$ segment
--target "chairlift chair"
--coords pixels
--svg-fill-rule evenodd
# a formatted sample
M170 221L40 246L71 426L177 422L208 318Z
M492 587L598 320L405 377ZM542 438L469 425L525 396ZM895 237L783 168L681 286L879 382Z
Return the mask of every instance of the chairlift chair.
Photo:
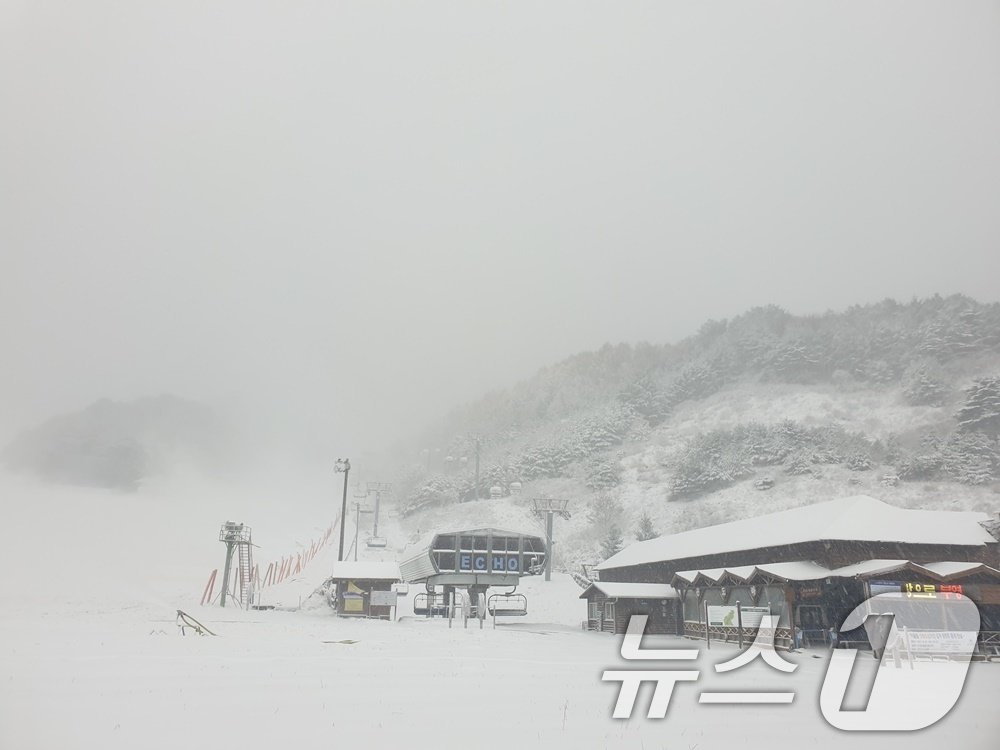
M506 594L494 594L490 596L487 602L487 609L490 615L495 617L516 616L525 616L527 613L527 597L523 594L508 593Z
M413 604L413 611L416 616L443 616L447 614L447 605L442 594L435 594L419 593L414 597Z

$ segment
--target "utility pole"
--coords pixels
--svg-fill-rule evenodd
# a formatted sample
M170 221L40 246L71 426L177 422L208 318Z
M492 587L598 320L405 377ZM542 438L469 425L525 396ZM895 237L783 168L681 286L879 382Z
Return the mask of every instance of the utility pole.
M354 561L358 561L358 541L360 520L361 504L359 503L355 503L356 507L356 525L354 541Z
M342 507L340 517L340 531L339 540L338 561L343 561L344 543L344 529L346 521L346 511L347 495L348 477L351 466L349 459L338 459L335 463L335 472L344 474L342 502Z
M480 457L481 439L479 435L476 435L474 439L475 449L475 499L480 500Z
M553 557L553 518L556 514L565 519L569 519L571 516L567 509L568 501L559 499L545 498L535 498L533 502L535 515L540 517L544 516L546 523L546 547L545 570L545 581L551 581L551 569Z
M554 523L552 510L546 513L546 549L547 551L545 565L545 581L551 581L551 567L553 555L553 527Z

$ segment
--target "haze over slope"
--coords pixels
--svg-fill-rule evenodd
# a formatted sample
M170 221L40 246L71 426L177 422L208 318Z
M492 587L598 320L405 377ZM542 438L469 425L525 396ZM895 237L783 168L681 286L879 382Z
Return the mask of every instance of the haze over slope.
M226 466L233 450L233 436L229 427L213 410L199 403L164 395L125 402L102 399L77 412L53 417L37 427L22 432L0 452L0 462L12 470L29 472L43 479L66 484L132 490L149 477L173 471L181 463L217 474Z
M422 531L465 524L537 529L529 498L553 495L571 500L574 516L563 529L557 564L591 562L629 540L862 492L902 505L996 510L1000 465L1000 306L953 295L899 303L890 300L819 316L794 316L774 306L754 309L730 321L707 321L696 335L675 344L610 345L569 358L510 388L458 409L416 439L395 447L395 497L402 515L390 545L398 550ZM22 433L2 454L6 466L61 483L132 490L151 483L149 497L163 497L162 487L188 487L197 495L228 497L235 486L302 486L300 476L309 476L307 497L291 499L277 489L273 500L334 510L339 483L329 463L284 465L259 443L227 472L237 444L247 446L251 436L202 405L167 396L120 403L105 400ZM366 481L390 479L384 462L353 454L352 493L362 493ZM474 466L478 440L481 466L477 503Z

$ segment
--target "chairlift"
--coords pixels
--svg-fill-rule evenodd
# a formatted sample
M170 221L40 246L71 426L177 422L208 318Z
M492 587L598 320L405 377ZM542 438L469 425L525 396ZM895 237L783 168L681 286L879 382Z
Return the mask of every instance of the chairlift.
M525 616L527 613L527 597L523 594L505 593L507 594L494 594L490 596L487 602L487 609L490 615L495 617L516 616Z
M443 594L435 594L419 593L414 597L413 606L413 611L415 615L422 616L447 616L447 606L445 602Z
M376 537L372 536L367 541L367 547L372 548L385 548L387 545L387 541L385 537Z

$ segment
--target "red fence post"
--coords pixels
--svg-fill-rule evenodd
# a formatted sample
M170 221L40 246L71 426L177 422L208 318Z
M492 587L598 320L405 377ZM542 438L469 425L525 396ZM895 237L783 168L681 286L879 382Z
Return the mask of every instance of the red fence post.
M218 570L216 569L211 573L202 596L201 603L202 607L207 601L211 602L211 596L214 589L214 585Z
M274 566L273 561L271 564L270 562L266 571L263 583L265 587L269 585L274 581L272 581Z

